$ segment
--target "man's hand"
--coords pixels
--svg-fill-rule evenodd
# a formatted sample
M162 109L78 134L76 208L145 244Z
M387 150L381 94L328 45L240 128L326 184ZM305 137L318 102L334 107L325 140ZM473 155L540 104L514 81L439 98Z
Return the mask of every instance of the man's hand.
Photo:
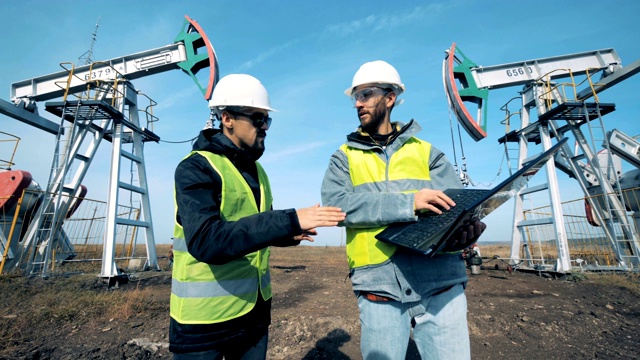
M317 231L314 229L311 230L305 231L301 234L293 237L293 238L275 243L273 244L274 246L283 247L298 246L304 240L312 242L315 240L310 236L315 235L317 235Z
M313 242L314 240L312 236L317 235L316 227L324 227L337 226L339 222L345 220L346 214L342 212L340 208L334 207L322 207L318 204L308 208L297 209L296 213L302 232L301 234L297 235L290 239L274 244L276 246L298 246L302 240Z
M465 221L452 235L447 241L446 246L441 250L444 252L449 252L462 250L470 246L477 241L480 236L486 228L486 224L481 221L476 217Z
M414 210L418 211L423 210L428 210L432 211L437 214L443 214L441 209L449 210L451 206L455 206L455 202L442 191L423 188L414 194Z
M335 207L322 207L318 204L311 207L299 209L296 210L300 226L303 231L302 237L316 234L315 227L326 227L337 226L339 222L343 221L347 215L339 208Z
M312 242L315 240L310 236L314 235L313 236L317 235L317 231L314 229L310 229L312 230L305 231L300 235L294 236L293 240L300 242L304 240L306 240Z

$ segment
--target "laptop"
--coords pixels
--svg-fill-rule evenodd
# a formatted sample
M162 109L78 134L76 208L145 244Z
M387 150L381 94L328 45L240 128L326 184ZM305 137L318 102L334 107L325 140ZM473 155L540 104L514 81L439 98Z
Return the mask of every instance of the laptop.
M546 163L569 139L565 138L532 160L526 163L521 169L492 189L448 189L443 192L457 204L449 210L445 210L439 215L429 211L419 214L417 222L403 223L394 223L375 236L378 240L419 252L423 254L432 256L437 253L446 245L446 241L465 221L475 217L481 219L496 209L518 193L527 183Z

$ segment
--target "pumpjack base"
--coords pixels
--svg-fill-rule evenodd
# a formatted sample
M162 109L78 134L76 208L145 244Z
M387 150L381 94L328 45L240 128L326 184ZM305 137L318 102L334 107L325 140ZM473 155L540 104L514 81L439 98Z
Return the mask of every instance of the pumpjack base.
M549 278L553 279L566 280L568 276L570 276L572 272L560 272L552 270L535 269L531 268L524 268L520 267L514 270L516 271L526 273L535 274L544 278Z
M104 283L106 283L109 289L113 288L117 288L121 285L127 284L129 280L129 278L128 274L121 274L116 276L108 277L103 277L102 279Z

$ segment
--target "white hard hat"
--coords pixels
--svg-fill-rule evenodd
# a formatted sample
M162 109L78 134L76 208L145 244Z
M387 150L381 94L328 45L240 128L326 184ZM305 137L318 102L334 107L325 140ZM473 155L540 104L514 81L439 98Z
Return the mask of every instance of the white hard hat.
M405 87L400 78L400 75L394 67L386 62L381 60L369 62L362 65L355 74L353 78L351 87L345 90L345 93L348 97L352 95L354 88L361 85L370 84L390 85L394 90L397 96L398 95L405 91Z
M245 74L229 74L220 79L213 91L212 97L208 104L210 108L219 110L229 106L246 107L250 107L262 109L269 111L276 111L271 107L269 96L266 89L259 80L252 76Z

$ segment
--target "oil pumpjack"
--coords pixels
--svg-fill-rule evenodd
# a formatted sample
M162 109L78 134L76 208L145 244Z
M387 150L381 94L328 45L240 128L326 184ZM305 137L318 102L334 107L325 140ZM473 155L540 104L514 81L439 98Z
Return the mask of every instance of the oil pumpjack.
M18 82L11 85L11 103L0 99L0 113L18 120L56 136L56 144L48 182L41 196L31 204L20 204L24 207L37 207L32 218L19 220L29 222L25 232L9 234L8 229L0 228L0 244L6 268L47 275L54 248L69 257L73 257L73 246L65 236L62 226L64 221L73 211L86 192L82 182L89 169L97 149L104 140L111 143L111 159L101 276L112 284L127 280L115 263L116 229L120 225L143 230L147 252L145 269L159 269L157 260L143 148L144 142L161 140L152 130L153 122L159 120L151 112L155 102L133 87L132 81L171 70L181 70L192 78L202 93L204 100L209 100L219 76L217 58L212 44L199 24L186 15L182 27L173 43L162 47L80 66L69 63L61 63L62 71ZM4 214L14 214L17 199L27 187L40 188L27 171L8 170L0 173L7 186L0 186L0 198L9 199L0 204ZM123 216L117 212L123 193L140 197L140 211L138 216ZM126 181L120 176L121 168L127 163L136 168L137 178ZM60 118L57 124L38 115L38 105L43 101L45 110ZM144 97L148 98L149 104L143 111L146 116L146 124L141 124L139 100ZM202 85L196 76L198 72L208 68L207 84Z
M520 100L520 128L508 132L497 140L504 145L507 159L511 156L517 171L527 160L528 143L542 144L543 151L551 147L551 138L559 140L571 135L576 141L575 151L566 143L556 157L547 162L547 184L525 188L515 198L510 261L513 266L521 262L520 250L528 228L544 225L552 225L557 238L558 257L554 266L538 269L569 273L572 269L567 234L562 212L556 169L560 170L576 180L585 195L594 223L603 224L602 229L616 255L617 267L621 269L639 268L640 264L640 243L638 233L640 210L637 202L629 204L621 192L625 189L637 188L640 184L638 169L621 174L621 159L640 169L640 142L616 129L609 131L605 129L603 116L615 111L615 104L600 102L597 94L640 72L640 59L625 67L613 48L490 66L479 66L463 54L455 43L447 50L443 65L443 78L446 96L453 112L461 125L473 140L479 141L487 137L487 106L489 90L522 85L520 96L511 100ZM540 191L548 191L552 216L547 218L529 220L523 219L523 197ZM579 75L587 76L583 82L576 84L575 79ZM518 143L518 149L509 149L507 143ZM470 104L476 107L475 116L466 106ZM509 111L502 124L510 125ZM627 211L634 212L635 227ZM535 121L531 120L532 110L537 117ZM556 83L560 79L569 79L563 83ZM604 150L597 151L600 142ZM599 201L592 195L600 195ZM601 78L593 80L599 73Z

